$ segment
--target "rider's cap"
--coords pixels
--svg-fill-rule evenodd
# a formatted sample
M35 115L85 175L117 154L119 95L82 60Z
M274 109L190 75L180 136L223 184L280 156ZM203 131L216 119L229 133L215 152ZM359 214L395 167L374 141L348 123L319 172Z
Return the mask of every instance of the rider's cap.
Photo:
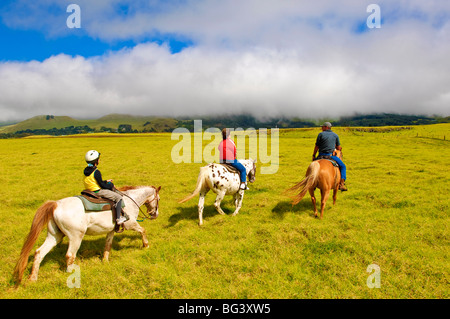
M324 124L323 122L322 128L323 126L330 127L331 129L332 125L330 122L325 122Z

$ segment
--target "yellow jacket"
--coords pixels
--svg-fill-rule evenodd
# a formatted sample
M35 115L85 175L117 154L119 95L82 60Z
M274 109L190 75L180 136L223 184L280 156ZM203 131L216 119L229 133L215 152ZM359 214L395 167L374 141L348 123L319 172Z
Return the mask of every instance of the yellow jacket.
M94 176L96 169L89 175L84 177L84 185L86 190L93 191L93 192L97 191L101 189L100 185L99 185Z

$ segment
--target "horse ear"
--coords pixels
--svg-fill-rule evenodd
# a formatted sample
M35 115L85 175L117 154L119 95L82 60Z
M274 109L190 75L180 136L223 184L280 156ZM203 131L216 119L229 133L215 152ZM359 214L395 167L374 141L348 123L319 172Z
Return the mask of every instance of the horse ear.
M158 193L161 189L161 186L160 185L157 189Z

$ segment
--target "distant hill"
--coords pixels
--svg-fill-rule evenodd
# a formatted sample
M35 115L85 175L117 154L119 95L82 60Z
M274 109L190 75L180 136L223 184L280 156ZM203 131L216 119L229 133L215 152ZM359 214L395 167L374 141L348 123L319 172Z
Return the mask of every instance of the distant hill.
M50 129L54 127L61 128L72 125L76 126L81 125L78 121L70 117L66 116L41 115L40 116L36 116L18 123L6 126L0 127L0 133L13 133L17 131L31 129L31 130L38 129Z
M177 127L177 119L154 117L150 116L146 117L117 114L110 114L97 119L76 119L66 116L40 115L15 124L0 127L0 134L28 134L45 133L42 131L52 131L62 134L49 134L54 135L63 135L66 130L68 134L74 134L70 131L76 131L77 128L85 133L87 131L117 132L120 125L131 125L131 130L141 132L155 132L168 131Z
M4 138L31 135L67 135L94 132L109 132L126 133L149 132L171 132L176 128L183 127L192 132L194 128L194 119L201 119L203 129L210 127L216 127L220 128L229 127L246 129L250 127L257 128L293 128L316 127L324 121L295 118L273 118L261 120L249 114L229 115L223 115L189 118L178 118L147 116L136 116L124 114L109 114L97 119L76 119L66 116L40 115L15 124L0 127L0 137ZM398 126L443 123L450 123L450 117L430 117L410 115L384 114L367 114L341 118L332 122L334 126Z
M97 119L76 119L66 116L40 115L12 125L0 127L0 134L41 134L60 135L93 132L170 132L179 127L183 127L193 131L194 127L194 121L199 117L191 118L176 118L149 116L137 116L122 114L110 114ZM284 128L306 127L317 126L313 122L296 118L289 119L285 118L279 119L259 120L251 115L245 114L238 115L223 115L211 117L202 117L202 124L203 128L214 127L222 128L227 127L256 128L260 128L264 127L269 128L275 127Z

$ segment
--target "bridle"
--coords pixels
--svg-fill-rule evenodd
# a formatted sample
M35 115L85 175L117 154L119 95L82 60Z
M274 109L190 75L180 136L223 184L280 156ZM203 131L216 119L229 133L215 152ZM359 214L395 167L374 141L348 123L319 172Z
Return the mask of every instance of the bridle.
M151 186L153 187L155 191L154 197L151 201L147 201L143 204L147 207L147 213L151 216L146 215L139 207L140 212L144 215L144 220L145 218L149 219L153 219L157 212L158 212L159 206L159 194L156 188L157 187ZM149 208L151 203L156 200L156 205L154 209L149 213Z
M155 190L154 197L151 201L145 201L144 204L147 208L147 213L145 213L132 197L120 191L115 188L115 191L122 195L127 197L128 198L138 207L139 211L143 216L137 216L141 218L142 219L135 219L137 220L135 221L142 222L146 219L153 219L157 217L154 217L158 211L159 207L159 200L158 196L159 194L157 188L154 186L150 186ZM156 206L150 213L148 212L150 204L156 200Z
M343 159L343 154L342 150L335 150L333 153L334 156L335 152L337 157L341 159L342 161ZM336 154L340 154L339 155L338 157L338 155ZM338 152L340 153L338 153L337 152Z
M249 175L249 178L251 174L252 179L255 180L256 174L256 165L254 161L253 163L253 167L250 171L248 175Z

